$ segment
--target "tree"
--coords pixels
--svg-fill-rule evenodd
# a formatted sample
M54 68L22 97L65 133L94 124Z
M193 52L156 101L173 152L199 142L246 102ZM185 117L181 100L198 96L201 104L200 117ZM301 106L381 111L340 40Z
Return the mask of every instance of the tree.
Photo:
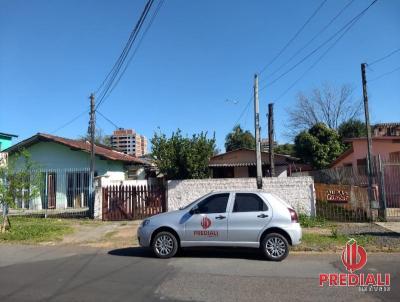
M95 136L94 140L95 144L100 144L111 147L111 136L107 135L104 135L103 130L98 128L95 131ZM84 135L79 137L80 140L89 141L91 140L91 138L89 134Z
M352 138L363 137L367 136L367 133L365 123L359 120L355 119L351 119L342 123L341 123L338 129L338 134L342 141L347 138Z
M0 165L0 204L3 209L3 222L1 228L1 232L4 232L12 227L11 226L8 215L8 207L15 207L17 200L23 200L24 202L28 202L40 195L41 181L40 173L38 171L38 167L31 159L30 155L27 151L23 150L7 160L6 164Z
M301 158L303 162L311 165L315 168L320 169L327 168L332 161L337 158L340 153L343 152L344 147L341 143L338 134L335 130L331 129L322 123L317 123L307 131L300 132L295 138L295 149L297 156Z
M346 121L357 118L361 114L362 104L361 100L355 101L352 96L354 90L350 85L345 84L340 87L333 87L325 83L321 88L315 88L307 95L302 92L298 93L296 102L292 109L288 109L289 119L289 124L292 134L309 128L318 123L325 123L329 128L337 130L340 124Z
M296 156L295 147L294 149L294 144L286 143L284 144L280 144L274 147L274 152L278 154L289 155L294 157Z
M253 149L255 148L255 139L252 133L248 130L244 131L243 130L240 125L236 125L233 129L226 137L225 142L225 146L226 152L232 151L235 150L242 148L246 148Z
M215 151L215 138L207 139L207 133L194 134L192 137L183 137L180 128L176 132L172 133L171 138L167 138L165 134L159 133L155 133L151 140L152 146L152 156L160 172L168 177L168 179L190 179L205 178L209 177L208 163L211 156L212 157Z

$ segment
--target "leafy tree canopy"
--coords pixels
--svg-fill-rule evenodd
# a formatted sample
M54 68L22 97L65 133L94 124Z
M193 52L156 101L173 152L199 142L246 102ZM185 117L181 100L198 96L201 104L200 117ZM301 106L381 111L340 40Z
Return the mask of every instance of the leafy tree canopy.
M180 128L169 138L163 133L155 133L151 140L152 146L152 155L160 172L168 177L168 179L192 179L205 178L209 177L209 172L208 165L210 157L214 156L215 148L215 137L211 138L211 139L207 137L207 133L194 134L192 137L184 137L182 134Z
M315 168L320 169L327 168L331 162L339 156L343 152L344 148L340 141L339 135L335 130L331 129L322 123L317 123L308 130L300 132L295 138L295 149L297 156L301 158L305 163L310 164Z
M351 119L347 121L346 121L341 124L340 125L338 129L339 137L343 140L347 138L352 138L363 137L367 136L366 124L359 120L355 119Z
M243 130L240 125L236 125L230 133L226 136L225 141L225 146L226 152L227 152L235 150L242 148L246 148L253 149L255 148L255 139L253 135L250 131L246 130L246 131Z
M286 143L284 144L280 144L274 147L274 149L275 153L280 154L289 155L294 157L296 156L296 152L294 146L294 144Z

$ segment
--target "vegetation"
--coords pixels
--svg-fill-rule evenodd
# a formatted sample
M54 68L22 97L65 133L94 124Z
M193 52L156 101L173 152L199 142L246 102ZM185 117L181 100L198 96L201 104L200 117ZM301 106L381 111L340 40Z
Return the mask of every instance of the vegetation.
M278 145L275 147L274 148L275 153L280 154L289 155L295 157L296 157L296 152L293 144L285 143L287 144L282 144Z
M366 124L359 120L355 119L351 119L349 120L344 122L339 126L338 131L339 136L342 141L347 138L352 138L363 137L367 136Z
M106 146L111 147L111 136L107 135L104 134L102 129L97 128L95 131L95 136L94 140L95 144L101 144ZM79 139L85 141L90 141L90 139L91 139L89 134L85 134L87 135L80 136Z
M325 227L329 225L328 221L322 217L316 216L317 217L312 217L305 214L299 214L299 221L301 226L304 227L308 228L317 227Z
M351 120L357 118L361 113L362 106L362 101L354 101L352 97L353 89L350 85L345 84L340 87L333 87L330 85L326 84L319 88L313 89L310 93L306 94L302 92L298 93L295 105L290 109L288 110L289 116L289 122L288 129L295 135L300 131L311 128L318 123L323 123L332 129L338 129L338 126L345 121Z
M40 174L37 170L37 165L32 161L28 151L23 150L8 160L8 162L4 165L0 166L0 204L3 208L3 217L1 227L1 232L3 233L11 228L11 224L8 215L8 208L15 206L17 201L21 201L28 202L40 195L40 189L42 184Z
M236 125L228 135L226 136L225 141L225 146L226 152L227 152L235 150L242 148L246 148L253 149L255 148L255 139L253 135L250 131L246 130L246 131L243 130L240 125Z
M9 232L4 233L0 234L0 242L18 242L35 243L39 242L57 240L61 240L64 235L72 232L73 230L71 224L68 220L64 220L51 218L38 218L20 217L11 216L9 219L13 227Z
M327 168L332 161L337 158L344 149L344 147L341 143L338 134L335 130L331 129L322 123L317 123L307 131L300 132L295 138L295 146L294 148L298 157L302 159L304 163L311 164L314 168L319 169Z
M186 137L182 136L181 130L178 129L170 138L167 138L165 134L159 133L155 133L151 140L152 148L152 155L160 172L165 175L170 179L192 179L205 178L209 177L209 172L208 165L209 159L213 156L215 149L215 138L208 138L206 133L195 134L191 137Z

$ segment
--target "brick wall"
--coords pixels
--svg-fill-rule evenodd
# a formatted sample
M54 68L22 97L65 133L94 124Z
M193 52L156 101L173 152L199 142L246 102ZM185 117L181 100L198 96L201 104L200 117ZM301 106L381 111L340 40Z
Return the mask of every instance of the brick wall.
M224 179L206 179L184 180L174 180L168 181L168 210L171 211L179 208L212 191L235 190L249 190L256 189L256 182L255 178L228 178ZM263 178L263 191L275 194L285 200L295 208L297 212L311 215L315 215L315 200L314 183L312 177L305 176L305 177L269 178Z

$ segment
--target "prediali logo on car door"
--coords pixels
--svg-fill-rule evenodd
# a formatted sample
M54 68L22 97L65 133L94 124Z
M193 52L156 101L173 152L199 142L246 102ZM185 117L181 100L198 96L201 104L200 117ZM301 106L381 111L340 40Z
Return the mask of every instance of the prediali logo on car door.
M194 232L194 236L214 237L218 237L218 231L212 230L206 230L211 227L212 223L211 219L206 216L203 216L201 220L200 225L201 226L203 230L195 230Z

